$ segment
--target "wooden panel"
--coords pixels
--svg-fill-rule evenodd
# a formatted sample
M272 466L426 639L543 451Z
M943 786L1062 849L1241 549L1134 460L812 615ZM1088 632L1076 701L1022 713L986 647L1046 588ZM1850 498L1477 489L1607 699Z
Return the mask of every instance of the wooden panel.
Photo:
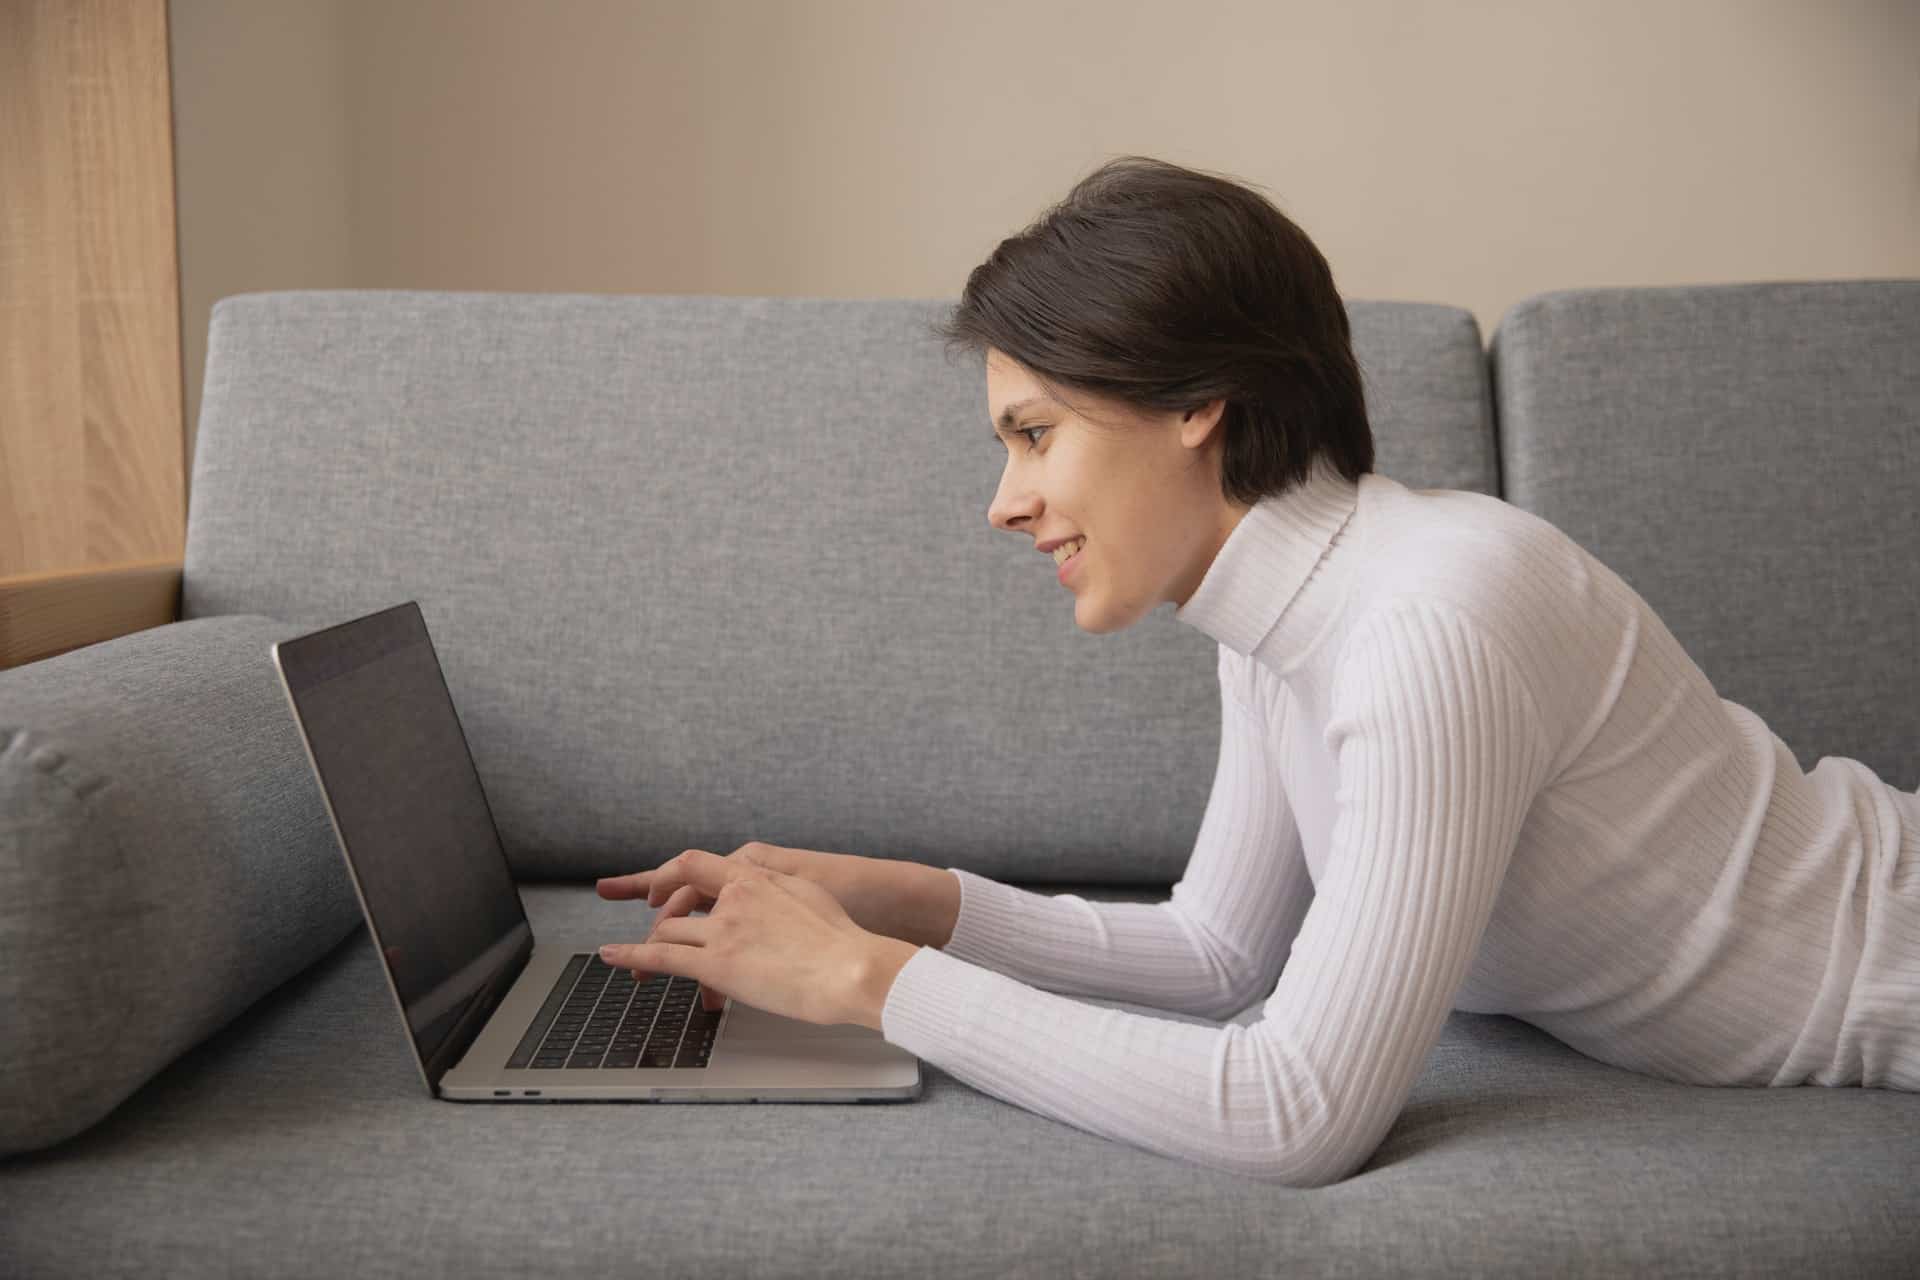
M166 0L3 0L0 4L0 338L0 575L182 558L186 513L181 354Z
M0 580L0 670L129 633L175 621L178 617L182 564L176 561L158 561L107 568L25 575Z

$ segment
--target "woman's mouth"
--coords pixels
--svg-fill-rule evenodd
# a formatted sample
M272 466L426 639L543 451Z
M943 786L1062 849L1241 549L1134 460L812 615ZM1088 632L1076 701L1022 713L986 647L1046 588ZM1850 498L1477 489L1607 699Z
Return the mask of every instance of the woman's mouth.
M1084 556L1086 542L1082 539L1073 554L1060 564L1057 573L1058 580L1064 585L1068 579L1076 570Z

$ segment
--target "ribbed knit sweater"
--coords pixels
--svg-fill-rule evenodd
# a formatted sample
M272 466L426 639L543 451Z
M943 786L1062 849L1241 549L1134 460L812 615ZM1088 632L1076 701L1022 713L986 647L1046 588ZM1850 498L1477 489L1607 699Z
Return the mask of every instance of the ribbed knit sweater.
M898 973L881 1012L883 1037L983 1092L1102 1137L1275 1184L1314 1188L1362 1168L1397 1118L1450 1010L1513 1015L1593 1058L1639 1073L1700 1085L1920 1087L1920 795L1895 790L1857 760L1828 756L1808 773L1754 712L1723 698L1634 589L1550 523L1489 495L1409 488L1376 473L1354 483L1321 466L1306 485L1247 510L1176 617L1217 640L1221 735L1216 774L1188 867L1165 903L1112 903L1022 890L959 868L960 912L945 948L920 947ZM1116 1000L1213 1019L1205 1026L1090 1004L1073 996ZM1267 994L1258 1022L1224 1023Z

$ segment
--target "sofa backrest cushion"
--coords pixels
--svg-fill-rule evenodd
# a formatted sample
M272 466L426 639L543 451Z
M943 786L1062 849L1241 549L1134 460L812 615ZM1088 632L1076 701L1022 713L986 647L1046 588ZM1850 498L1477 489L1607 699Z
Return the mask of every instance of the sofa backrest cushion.
M1169 883L1182 872L1203 815L1218 747L1217 646L1164 607L1121 634L1081 633L1049 559L986 521L1005 455L990 431L983 364L948 357L927 329L952 306L945 301L327 291L237 295L215 305L193 474L183 593L185 618L252 612L322 627L412 599L419 602L516 875L570 879L647 868L692 846L725 853L751 840L955 866L1007 879ZM1354 302L1349 307L1384 468L1410 484L1494 490L1494 457L1483 352L1471 313L1442 305Z
M1850 756L1902 791L1920 786L1920 326L1920 279L1558 291L1527 298L1504 315L1490 344L1506 500L1551 521L1643 595L1724 698L1756 712L1809 772L1822 756Z
M96 1123L167 1064L343 940L363 919L268 648L299 630L265 617L233 616L164 625L0 672L0 976L0 1155L52 1145Z

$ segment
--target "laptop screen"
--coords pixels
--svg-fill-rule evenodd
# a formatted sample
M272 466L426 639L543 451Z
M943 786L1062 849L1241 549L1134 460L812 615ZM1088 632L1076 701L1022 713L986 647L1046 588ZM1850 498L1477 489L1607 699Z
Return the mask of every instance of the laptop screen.
M442 671L416 601L282 642L275 651L328 804L430 1088L474 1036L505 990L501 980L531 942L531 932Z

